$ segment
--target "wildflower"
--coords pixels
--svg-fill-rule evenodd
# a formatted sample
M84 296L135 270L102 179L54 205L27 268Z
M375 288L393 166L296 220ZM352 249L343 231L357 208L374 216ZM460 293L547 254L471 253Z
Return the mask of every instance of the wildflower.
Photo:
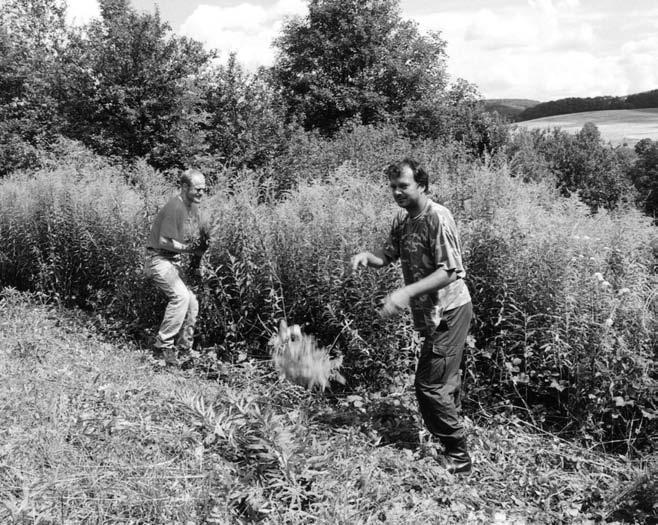
M626 287L619 289L617 293L618 293L619 296L622 296L630 293L630 289Z
M604 323L604 325L606 328L610 328L613 324L613 322L614 322L612 318L607 318Z
M593 274L593 277L600 282L604 280L603 276L601 272L597 272Z
M611 287L611 284L607 281L605 280L601 282L601 287L605 289L606 289Z

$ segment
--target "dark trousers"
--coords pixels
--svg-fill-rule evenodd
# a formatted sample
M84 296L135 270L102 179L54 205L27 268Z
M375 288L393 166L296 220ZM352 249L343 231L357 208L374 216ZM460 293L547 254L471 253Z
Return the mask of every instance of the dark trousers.
M461 389L461 367L465 343L472 316L472 305L470 302L457 308L444 312L442 321L434 333L426 337L422 348L415 375L415 389L422 417L428 430L444 444L449 443L464 436L463 426L459 413L461 409L460 393Z

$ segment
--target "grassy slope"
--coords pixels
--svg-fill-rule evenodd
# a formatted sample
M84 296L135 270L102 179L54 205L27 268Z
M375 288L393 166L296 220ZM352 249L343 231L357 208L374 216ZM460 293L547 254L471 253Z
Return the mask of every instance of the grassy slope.
M568 114L541 118L517 123L518 126L530 129L543 129L559 127L570 133L579 131L585 123L590 122L596 124L604 139L616 145L625 143L632 145L642 139L647 138L658 141L658 108L649 108L646 109L598 111Z
M500 415L478 414L478 423L468 422L476 472L468 479L456 479L446 474L433 458L426 443L418 443L418 421L410 389L387 397L328 401L327 396L310 394L276 380L268 366L249 363L222 366L219 381L204 380L191 371L161 369L138 347L107 342L77 315L41 305L14 292L5 292L0 301L0 479L0 523L236 523L253 519L268 523L492 523L529 523L581 522L614 512L621 489L642 476L642 471L622 458L599 455L544 434L531 432L519 422Z

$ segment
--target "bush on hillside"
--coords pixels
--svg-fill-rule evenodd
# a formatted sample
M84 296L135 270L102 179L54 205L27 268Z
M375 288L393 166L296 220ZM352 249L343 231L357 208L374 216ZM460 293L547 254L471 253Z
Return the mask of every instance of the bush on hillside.
M638 191L638 200L640 205L648 215L654 217L654 221L658 215L658 141L653 141L649 139L643 139L636 144L634 148L637 158L633 164L629 171L630 177Z
M612 210L634 199L634 188L628 174L631 167L631 159L626 148L616 148L604 143L598 128L592 123L587 123L577 134L572 135L560 129L546 130L516 130L505 150L514 174L522 176L524 180L553 180L563 196L577 195L594 212L600 209Z
M366 126L349 122L331 138L322 137L319 133L299 130L292 136L287 151L275 159L267 170L275 183L275 187L285 190L294 189L299 182L312 181L328 181L339 167L346 163L358 172L358 176L367 178L379 186L384 180L383 169L392 161L408 156L419 159L437 177L464 171L474 162L463 144L447 142L439 139L412 140L393 125Z
M545 186L520 185L505 177L482 174L481 191L489 185L490 190L480 194L480 200L492 198L497 204L488 218L469 221L465 233L469 276L476 314L475 331L479 350L473 353L475 387L490 399L497 396L501 402L520 406L538 425L546 424L576 433L597 444L621 440L626 447L646 447L658 414L651 393L656 387L657 379L651 364L656 351L657 305L654 291L657 283L650 246L655 233L648 220L635 211L617 217L603 212L591 218L586 207L576 200L561 200Z

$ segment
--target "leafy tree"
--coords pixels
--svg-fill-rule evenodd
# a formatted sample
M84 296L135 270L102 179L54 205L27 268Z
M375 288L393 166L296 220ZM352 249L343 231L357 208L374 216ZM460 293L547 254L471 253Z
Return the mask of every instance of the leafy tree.
M629 174L633 183L638 191L642 205L646 213L655 217L658 217L658 142L647 139L643 139L635 145L634 150L637 155L637 159L629 171Z
M15 169L26 168L38 163L37 147L45 147L54 142L62 126L62 122L58 115L56 102L51 93L57 67L57 58L61 53L66 41L65 6L61 0L4 0L0 16L0 176Z
M246 73L232 53L226 65L221 65L209 70L202 81L205 87L204 106L209 118L204 126L209 155L219 159L223 164L240 167L255 168L265 165L284 150L287 137L283 102L271 86L266 77L264 69L254 74Z
M211 55L202 49L201 44L190 39L173 36L169 25L161 20L157 11L153 14L139 13L130 7L127 0L101 0L101 19L93 21L83 30L73 34L64 59L59 95L62 111L68 120L67 134L84 142L101 154L118 156L129 159L144 157L154 166L161 169L181 166L195 156L203 153L203 142L201 132L206 116L200 109L200 89L195 76L208 62Z
M479 156L503 149L509 140L509 126L502 118L485 110L484 104L476 86L462 79L460 79L443 91L428 91L418 100L410 101L406 106L401 121L402 126L413 136L421 138L441 138L460 142L470 151Z
M542 153L541 148L542 144L546 141L547 130L519 128L515 130L506 146L505 151L511 172L515 176L519 176L526 182L532 181L536 182L544 180L553 180L554 176L546 156Z
M592 123L586 123L578 133L571 135L559 129L537 135L536 146L538 153L545 159L562 193L567 196L576 193L594 212L600 208L613 209L632 194L632 186L626 174L629 168L628 159L623 149L615 149L604 143L598 128Z
M446 86L445 55L445 43L436 33L421 37L415 24L401 19L397 0L309 0L309 15L288 20L275 44L279 51L273 70L273 79L280 88L288 105L290 117L298 117L306 129L318 129L326 133L332 133L348 120L356 120L363 124L373 124L386 121L400 114L411 102L423 100L427 93L441 92Z

